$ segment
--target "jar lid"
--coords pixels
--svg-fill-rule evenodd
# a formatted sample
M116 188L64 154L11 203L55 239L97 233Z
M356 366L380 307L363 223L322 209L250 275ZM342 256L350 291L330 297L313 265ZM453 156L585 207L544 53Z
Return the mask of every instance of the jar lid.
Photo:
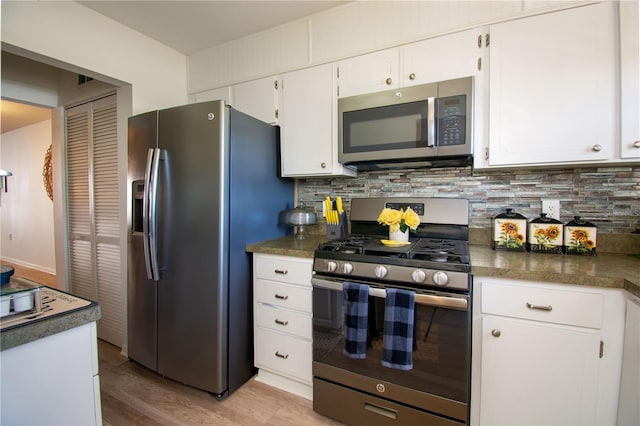
M588 222L589 221L582 220L580 216L574 216L574 220L571 221L566 224L566 226L573 226L590 227L597 228L597 226L592 223Z
M526 219L524 216L518 213L514 212L512 208L506 208L504 212L494 217L495 218L501 218L520 219Z
M534 223L553 224L562 224L562 222L554 218L549 218L546 213L541 213L540 217L532 220L530 223Z

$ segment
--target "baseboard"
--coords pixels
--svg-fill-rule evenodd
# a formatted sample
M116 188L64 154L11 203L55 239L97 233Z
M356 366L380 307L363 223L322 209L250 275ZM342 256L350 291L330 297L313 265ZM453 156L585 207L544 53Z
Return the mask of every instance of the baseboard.
M256 381L269 385L296 395L300 396L309 400L313 400L313 390L312 385L293 380L277 374L272 373L262 368L260 368L255 378Z
M56 275L56 271L55 268L49 268L39 265L34 264L17 259L12 258L8 257L3 257L0 261L10 262L17 265L36 270L47 273L52 275Z

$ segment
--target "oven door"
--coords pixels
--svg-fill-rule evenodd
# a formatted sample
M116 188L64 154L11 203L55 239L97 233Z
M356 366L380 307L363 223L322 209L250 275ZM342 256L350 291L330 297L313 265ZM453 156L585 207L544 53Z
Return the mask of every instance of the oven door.
M398 407L410 406L412 411L429 412L429 424L468 424L468 410L470 395L470 333L471 321L469 297L465 295L416 290L413 357L413 369L406 371L381 366L384 324L385 286L369 283L368 348L365 359L353 359L344 355L344 317L342 283L316 275L313 279L313 342L314 410L349 423L361 423L353 417L359 408L349 404L349 413L327 413L327 410L339 410L339 399L349 400L349 394L367 395L360 402L363 417L374 412L374 418L397 416ZM330 407L322 407L323 392L332 394L328 399ZM338 388L343 388L346 393L337 399ZM375 400L388 402L381 404Z

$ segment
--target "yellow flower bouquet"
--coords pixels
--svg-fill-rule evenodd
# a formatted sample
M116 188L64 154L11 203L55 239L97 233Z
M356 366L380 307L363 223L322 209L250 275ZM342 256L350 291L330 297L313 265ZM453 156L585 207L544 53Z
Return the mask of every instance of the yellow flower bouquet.
M420 219L417 213L407 206L406 210L399 210L387 208L384 208L377 219L378 223L389 226L390 232L397 232L398 230L404 233L407 229L416 230L420 223Z

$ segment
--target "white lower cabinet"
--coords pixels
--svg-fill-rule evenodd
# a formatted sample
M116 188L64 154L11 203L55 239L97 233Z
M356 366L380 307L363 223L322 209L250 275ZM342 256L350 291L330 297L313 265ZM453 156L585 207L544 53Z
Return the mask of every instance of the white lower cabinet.
M474 296L481 300L473 306L481 310L481 321L474 333L480 333L474 340L474 356L481 358L474 365L478 370L473 377L481 382L474 389L479 392L472 403L478 404L476 422L482 425L581 425L607 424L614 425L616 421L623 339L625 301L622 291L616 290L488 278L474 278Z
M81 426L102 425L96 323L92 322L21 345L0 352L1 398L0 425L77 425Z
M254 348L255 366L259 369L257 380L304 397L308 399L312 399L312 288L311 283L312 263L311 259L255 253L254 258Z

